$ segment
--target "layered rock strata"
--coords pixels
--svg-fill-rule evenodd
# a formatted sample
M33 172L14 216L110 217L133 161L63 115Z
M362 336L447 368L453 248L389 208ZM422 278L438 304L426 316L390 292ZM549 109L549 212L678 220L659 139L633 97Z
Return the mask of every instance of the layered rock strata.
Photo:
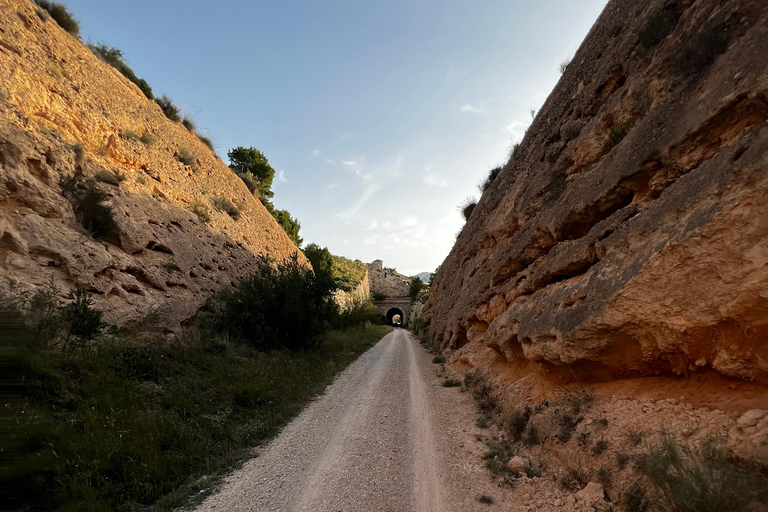
M92 291L96 307L104 309L107 322L118 324L159 325L173 330L191 320L211 293L249 273L260 253L281 260L298 250L262 205L216 155L182 124L168 120L156 103L147 99L139 89L47 17L39 16L34 4L25 0L5 0L0 3L0 292L19 294L52 284L64 301L67 292L76 287ZM72 205L62 193L61 180L79 171L87 179L97 179L99 189L106 193L116 227L109 236L97 240L78 222Z
M768 382L768 66L768 3L752 0L610 1L497 179L483 195L436 277L425 313L432 334L453 359L468 365L502 368L517 379L532 372L563 380L603 381L624 377L656 375L690 375L708 371L764 383Z

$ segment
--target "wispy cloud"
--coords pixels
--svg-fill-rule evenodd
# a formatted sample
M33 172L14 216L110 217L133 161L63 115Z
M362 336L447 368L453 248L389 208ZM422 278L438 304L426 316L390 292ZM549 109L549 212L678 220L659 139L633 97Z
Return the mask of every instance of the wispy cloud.
M350 166L352 166L356 165L356 162L354 161L342 161L342 164Z
M373 220L370 225L366 228L365 227L365 231L370 231L376 229L378 226L378 222L375 220Z
M450 82L458 78L466 75L468 71L457 68L452 63L449 67L447 75L445 81Z
M278 177L281 182L287 182L287 179L286 179L284 170L280 170L278 173Z
M327 163L333 165L336 163L333 160L326 157L323 157L323 160Z
M480 114L484 112L484 109L482 105L477 105L477 106L470 104L466 104L460 107L462 112L467 112Z
M431 165L428 165L424 170L423 179L424 183L430 186L434 186L447 187L447 183L445 179L443 179L441 175L435 171L433 171Z
M514 120L501 131L509 132L512 136L513 140L520 141L524 136L526 131L529 124L529 121Z
M320 155L320 150L318 149L316 149L311 152L311 159L315 159L316 157Z
M348 219L355 218L359 212L376 192L381 188L380 185L371 183L365 190L353 206L347 210L339 213L336 215L344 219Z
M330 190L335 189L339 187L339 184L337 183L332 183L325 186L325 188L326 190Z

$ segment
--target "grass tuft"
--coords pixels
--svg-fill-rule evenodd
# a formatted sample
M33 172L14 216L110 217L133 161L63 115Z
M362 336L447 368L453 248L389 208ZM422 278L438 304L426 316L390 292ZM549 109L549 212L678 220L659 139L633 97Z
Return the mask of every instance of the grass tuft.
M486 504L489 505L494 503L494 501L492 497L487 495L481 495L477 497L477 501L482 504Z
M593 455L598 455L603 453L608 447L608 443L605 439L601 439L597 441L596 441L592 447L591 451Z
M213 198L213 202L214 206L218 211L227 213L231 217L235 220L238 220L240 216L240 211L226 196L222 195L218 195Z
M175 153L174 156L176 160L185 165L190 167L193 173L197 173L200 169L195 155L187 149L183 148Z
M211 219L210 214L208 208L204 203L199 200L195 199L190 204L191 209L194 214L203 222L207 224Z
M610 131L608 136L604 142L603 149L603 153L608 153L626 137L635 124L635 119L631 118L623 123L615 126Z
M468 221L477 205L477 200L471 197L467 197L464 201L459 207L460 210L465 220Z
M435 356L434 358L433 356L432 363L435 364L442 364L446 362L446 360L444 356Z
M121 172L117 169L111 171L105 170L98 171L95 176L98 181L111 185L115 186L119 186L126 178L125 174Z
M160 97L155 99L155 101L160 107L166 117L170 120L174 122L181 122L181 110L176 106L171 98L164 94Z
M461 386L461 382L455 379L447 379L443 381L442 386L445 387L457 387Z

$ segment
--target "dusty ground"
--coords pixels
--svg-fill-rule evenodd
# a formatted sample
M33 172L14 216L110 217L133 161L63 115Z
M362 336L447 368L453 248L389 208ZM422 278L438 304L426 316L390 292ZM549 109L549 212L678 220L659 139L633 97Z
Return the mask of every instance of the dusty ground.
M292 510L323 511L446 511L488 510L488 506L478 502L477 497L484 494L494 498L494 508L508 503L505 492L492 482L481 458L486 448L475 436L481 432L475 425L476 416L471 397L455 388L443 388L438 365L432 365L431 356L404 330L398 329L388 335L341 374L324 395L311 404L258 456L228 477L219 491L198 506L197 511L285 511Z
M693 445L714 433L728 434L730 448L747 457L759 457L768 447L768 415L762 414L757 421L745 423L738 413L698 407L677 399L651 400L594 396L581 404L578 421L567 440L560 439L559 417L568 403L565 395L541 402L507 389L503 397L496 395L498 409L481 429L474 394L463 386L442 387L448 377L463 381L464 373L432 362L432 355L406 331L397 328L343 372L321 397L308 406L277 438L261 450L259 455L226 478L220 489L198 506L197 511L412 511L439 512L485 510L501 510L519 512L620 510L624 491L642 478L630 458L661 439L663 431ZM493 439L505 436L501 420L511 409L531 408L529 426L536 426L541 440L535 444L512 443L512 451L528 463L530 479L524 472L509 485L500 485L483 460ZM562 484L568 474L578 476L569 487ZM480 503L480 496L491 498L492 504ZM605 444L598 454L595 448L598 442ZM621 455L631 462L618 464ZM590 490L598 490L591 498L586 494Z

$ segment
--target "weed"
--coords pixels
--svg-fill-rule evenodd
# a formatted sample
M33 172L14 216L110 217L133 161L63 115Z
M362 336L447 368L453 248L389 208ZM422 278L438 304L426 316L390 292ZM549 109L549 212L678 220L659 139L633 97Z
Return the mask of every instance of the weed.
M445 387L457 387L461 386L461 382L455 379L447 379L443 381L442 386Z
M191 210L201 221L205 223L209 223L211 219L209 211L206 205L199 200L195 199L190 204Z
M631 117L630 119L620 124L613 127L610 131L608 136L604 142L603 147L603 152L608 153L609 152L624 139L633 127L635 123L635 119Z
M197 160L196 156L188 150L183 148L174 154L175 159L181 163L185 165L190 167L193 173L197 173L200 169Z
M546 158L547 162L551 165L554 165L557 161L561 155L565 148L563 146L562 148L556 149L546 154Z
M434 358L433 356L432 363L435 364L442 364L446 362L446 360L444 356L435 356Z
M485 429L489 428L493 421L492 415L486 413L478 417L476 421L476 425L478 428Z
M576 138L580 135L582 127L578 124L571 124L566 127L563 134L565 137L566 141L570 141Z
M520 441L528 423L529 418L529 414L527 411L524 413L516 409L515 409L503 417L501 424L504 429L511 438L516 442Z
M642 442L643 438L643 432L639 432L632 430L630 430L627 434L629 441L631 442L633 446L637 446L638 445Z
M482 458L486 461L486 466L496 478L500 479L500 483L512 486L514 483L514 476L507 466L510 459L516 455L515 447L506 439L493 438L486 441L488 449Z
M477 205L477 200L471 197L467 197L464 201L459 207L459 209L464 217L465 221L468 221L470 217Z
M685 51L681 53L677 60L676 66L680 72L687 75L696 75L701 73L711 66L719 56L726 52L732 40L739 35L742 29L741 22L734 17L706 28L690 41Z
M119 186L126 178L125 174L124 174L117 169L110 171L106 170L102 170L96 173L95 177L98 181L109 184L115 186Z
M473 396L478 406L479 412L489 414L498 409L498 403L493 393L493 389L486 381L482 375L475 373L465 374L465 386L472 391Z
M658 492L656 508L678 512L702 512L730 510L747 510L752 503L768 503L768 480L757 465L731 458L726 451L724 438L710 437L698 448L677 441L671 437L665 436L659 445L649 448L647 452L635 457L635 463L640 471L652 482Z
M541 440L537 426L532 425L528 425L528 426L522 436L521 440L525 446L532 446L540 444Z
M197 134L198 139L204 144L213 152L215 153L216 150L215 145L213 141L210 137L199 134Z
M590 432L581 432L577 437L577 442L578 442L580 446L587 446L589 442L590 434L591 436Z
M98 186L94 179L85 179L82 171L77 170L72 176L63 176L60 181L60 185L64 194L72 204L77 219L81 226L89 232L94 239L103 239L116 232L117 227L114 221L111 207L104 204L108 197Z
M123 139L134 141L132 140L137 140L140 138L138 134L129 129L125 129L127 130L123 130L121 134L120 134Z
M165 263L164 266L165 270L170 273L175 272L181 272L181 269L176 262L172 261Z
M5 411L19 427L21 441L6 463L11 475L16 475L17 507L23 510L140 510L154 505L161 510L174 510L191 491L198 495L216 477L252 453L252 449L274 435L288 421L341 370L380 339L390 329L379 326L327 332L315 350L262 352L193 331L183 334L180 343L147 342L123 335L101 341L93 350L57 352L27 343L28 331L0 329L4 344L8 338L21 354L20 369L25 399L16 407L5 405Z
M72 148L75 156L75 160L76 164L81 165L85 162L86 154L86 149L84 145L80 143L76 143Z
M487 495L481 495L477 497L477 501L480 503L489 505L494 503L494 502L493 498Z
M195 134L197 130L196 122L194 120L194 115L185 112L181 118L181 124L191 133Z
M58 25L73 36L79 39L80 35L80 28L79 23L76 19L64 4L57 2L51 2L48 0L34 0L37 5L44 10L55 20ZM45 20L41 15L41 19Z
M155 101L160 107L166 117L170 120L174 122L181 122L181 111L167 95L164 94L160 97L155 99Z
M480 183L479 188L481 193L485 192L485 191L492 186L502 169L501 165L489 170L489 171L485 179Z
M677 25L680 16L673 2L668 2L662 9L650 17L644 28L639 35L639 41L645 48L650 50L655 47L670 35L674 30Z
M146 185L147 181L145 176L143 175L138 175L136 179L138 183L139 183L142 185Z
M213 202L214 206L218 211L227 213L231 217L235 220L239 219L240 215L239 209L228 199L223 195L218 195L213 198Z
M626 453L622 452L618 452L615 454L616 458L617 465L621 471L622 470L623 470L626 466L630 459L630 456Z
M644 488L639 483L635 482L622 494L621 499L622 505L626 512L642 512L646 511L649 505L647 498L647 494Z
M563 74L564 74L571 62L571 59L567 59L567 60L561 63L560 66L560 73Z
M579 468L571 469L568 472L560 474L555 480L558 485L563 491L570 492L577 491L583 488L588 479L584 471Z
M603 466L598 469L596 477L599 483L605 487L609 487L612 481L612 472L610 468L605 466Z
M157 140L156 136L149 132L145 131L141 136L139 140L146 146L149 147L155 144Z

